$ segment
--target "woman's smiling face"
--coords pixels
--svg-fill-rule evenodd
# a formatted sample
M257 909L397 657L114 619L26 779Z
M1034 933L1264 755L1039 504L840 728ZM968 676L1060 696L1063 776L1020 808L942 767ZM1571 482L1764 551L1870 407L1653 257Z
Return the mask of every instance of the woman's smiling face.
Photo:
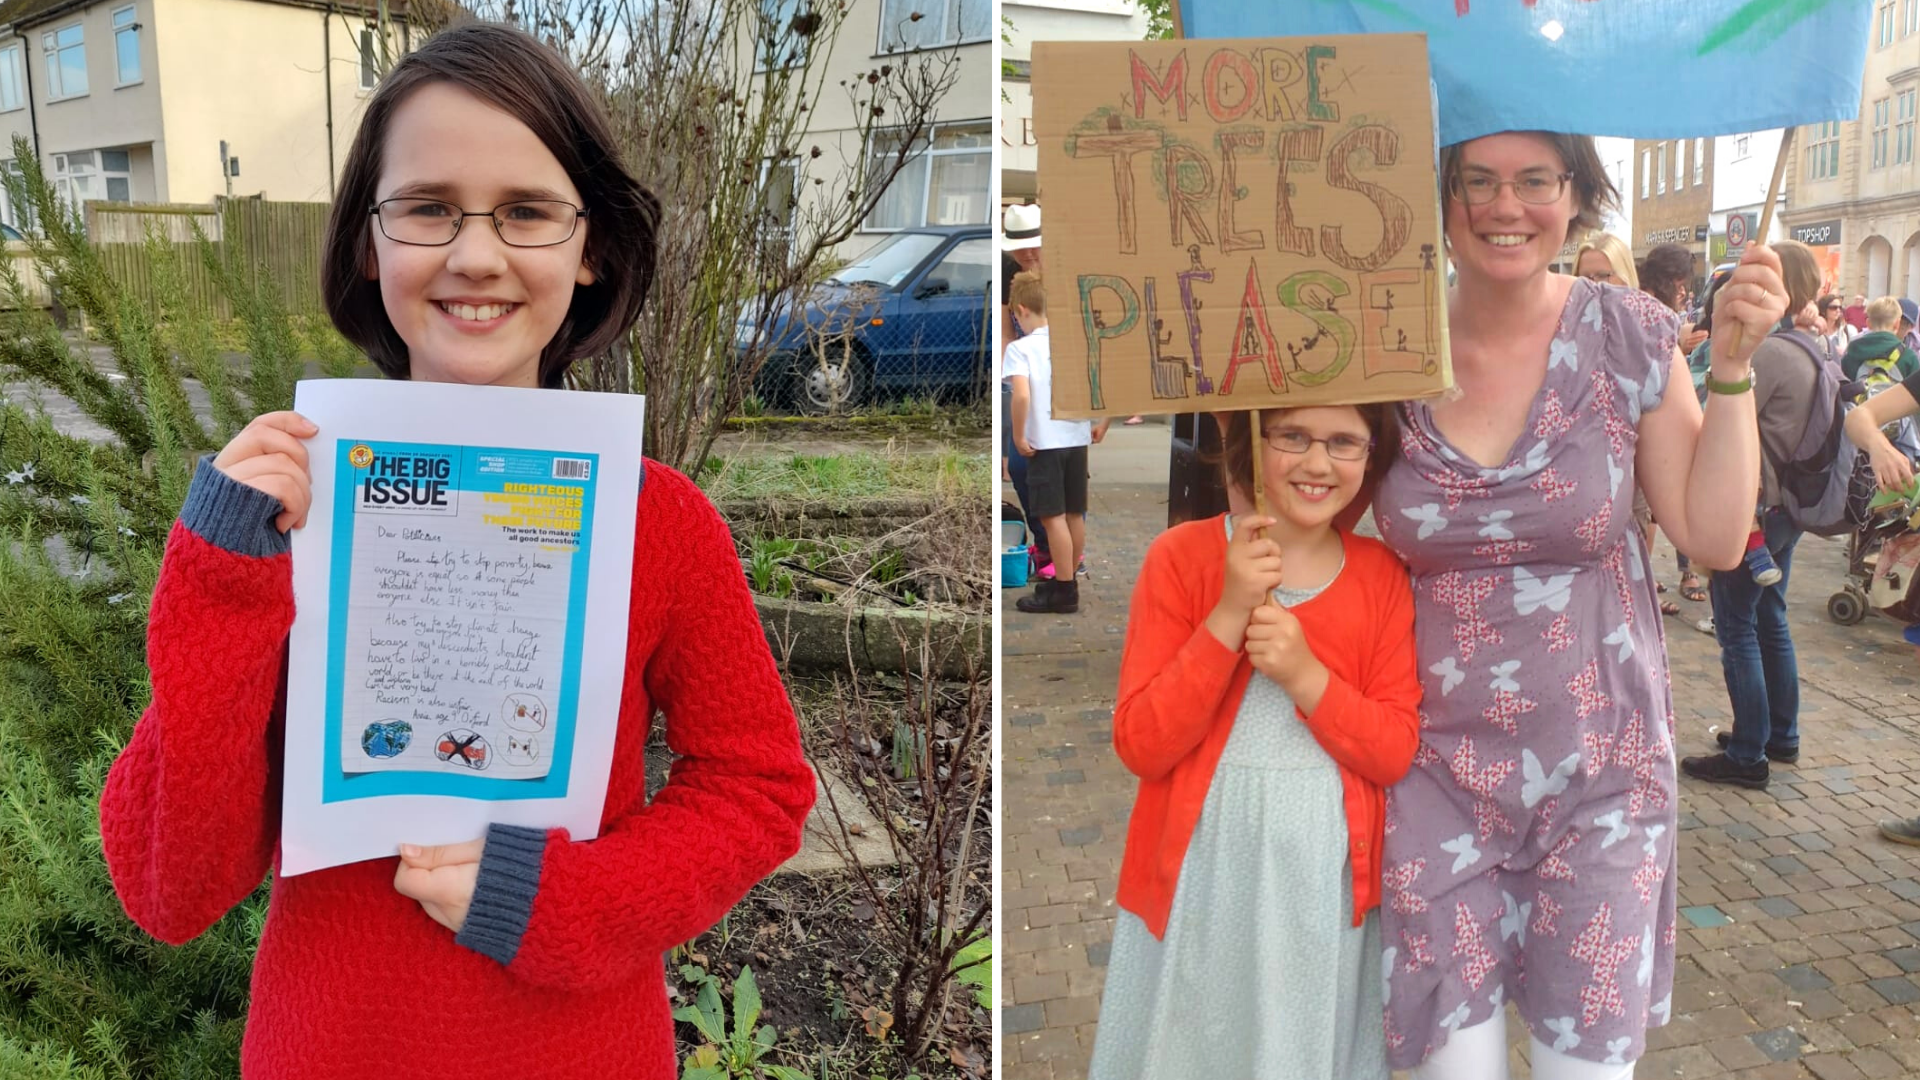
M373 262L367 276L377 278L387 316L408 349L409 377L419 381L536 387L540 354L565 320L576 286L591 285L595 276L583 260L589 221L580 219L571 238L558 245L533 248L508 246L488 218L467 218L451 243L441 246L409 245L390 240L370 213ZM515 200L544 199L580 205L581 195L559 162L526 124L448 82L420 86L395 111L386 137L375 201L404 197L442 200L468 211L484 211Z
M1444 199L1445 232L1456 268L1495 281L1512 282L1543 273L1560 251L1576 213L1572 182L1567 182L1552 203L1536 204L1522 201L1511 184L1501 184L1490 203L1471 205L1451 194L1458 186L1450 183L1448 197ZM1534 177L1558 179L1569 168L1549 140L1532 133L1507 132L1471 140L1460 149L1458 168L1461 179L1477 178L1499 182Z

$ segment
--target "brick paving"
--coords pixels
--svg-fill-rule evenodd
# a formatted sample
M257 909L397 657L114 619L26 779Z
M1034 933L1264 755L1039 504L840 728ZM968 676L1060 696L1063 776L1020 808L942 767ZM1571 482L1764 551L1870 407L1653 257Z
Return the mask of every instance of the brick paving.
M1845 565L1841 545L1807 537L1796 551L1789 600L1803 685L1802 756L1798 766L1774 765L1770 790L1755 793L1682 779L1679 894L1682 913L1672 1023L1653 1032L1636 1076L1764 1080L1920 1077L1920 850L1880 841L1874 826L1880 817L1920 812L1920 665L1892 622L1876 617L1850 629L1829 623L1824 609ZM1093 453L1089 572L1075 616L1028 616L1014 611L1009 590L1002 622L1003 943L1002 1074L1005 1080L1072 1080L1086 1076L1115 910L1112 898L1135 784L1111 750L1111 716L1134 567L1164 522L1166 427L1151 424L1114 431ZM1713 727L1731 722L1714 639L1668 619L1680 754L1706 752ZM1681 603L1688 620L1706 615L1706 604ZM1674 582L1670 550L1661 561L1661 580Z

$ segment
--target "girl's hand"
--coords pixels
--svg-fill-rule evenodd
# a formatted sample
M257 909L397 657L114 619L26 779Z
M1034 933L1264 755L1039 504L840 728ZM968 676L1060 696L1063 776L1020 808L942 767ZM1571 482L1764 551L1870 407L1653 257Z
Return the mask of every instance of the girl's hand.
M1300 621L1290 611L1277 605L1264 604L1252 610L1246 632L1246 652L1255 669L1291 692L1303 677L1324 668L1308 646Z
M1709 331L1705 329L1688 329L1680 336L1680 347L1683 353L1690 356L1700 343L1709 339Z
M396 891L419 902L426 913L434 920L457 934L462 929L477 881L479 865L486 844L483 838L461 843L431 847L402 845L394 885Z
M1276 523L1276 518L1249 514L1236 519L1232 536L1229 542L1224 570L1224 584L1218 607L1243 617L1265 603L1272 590L1282 582L1282 559L1280 545L1265 536L1263 530Z
M312 497L306 445L301 441L317 435L317 426L295 412L285 411L265 414L254 419L221 450L212 464L230 478L280 500L284 511L275 518L275 528L282 533L305 525Z
M1717 377L1733 382L1746 377L1746 368L1755 349L1774 329L1786 312L1789 299L1782 281L1779 256L1766 245L1753 245L1748 248L1741 261L1717 294L1711 338L1714 343L1711 359Z

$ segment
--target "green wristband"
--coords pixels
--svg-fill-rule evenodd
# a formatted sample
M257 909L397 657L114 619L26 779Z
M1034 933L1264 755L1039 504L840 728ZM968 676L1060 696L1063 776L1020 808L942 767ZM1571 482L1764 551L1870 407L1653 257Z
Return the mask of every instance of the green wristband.
M1734 396L1745 394L1751 391L1753 387L1753 380L1750 368L1745 378L1736 382L1725 382L1717 380L1709 373L1706 378L1704 384L1707 391L1711 394Z

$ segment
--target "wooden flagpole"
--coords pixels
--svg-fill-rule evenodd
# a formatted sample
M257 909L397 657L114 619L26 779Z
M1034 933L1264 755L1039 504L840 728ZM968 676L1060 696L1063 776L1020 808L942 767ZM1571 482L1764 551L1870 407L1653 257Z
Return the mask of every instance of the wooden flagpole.
M1765 243L1771 226L1771 220L1791 153L1796 128L1788 127L1784 131L1772 177L1755 236L1749 243ZM1740 327L1736 326L1729 331L1728 351L1729 355L1739 350L1744 336Z

